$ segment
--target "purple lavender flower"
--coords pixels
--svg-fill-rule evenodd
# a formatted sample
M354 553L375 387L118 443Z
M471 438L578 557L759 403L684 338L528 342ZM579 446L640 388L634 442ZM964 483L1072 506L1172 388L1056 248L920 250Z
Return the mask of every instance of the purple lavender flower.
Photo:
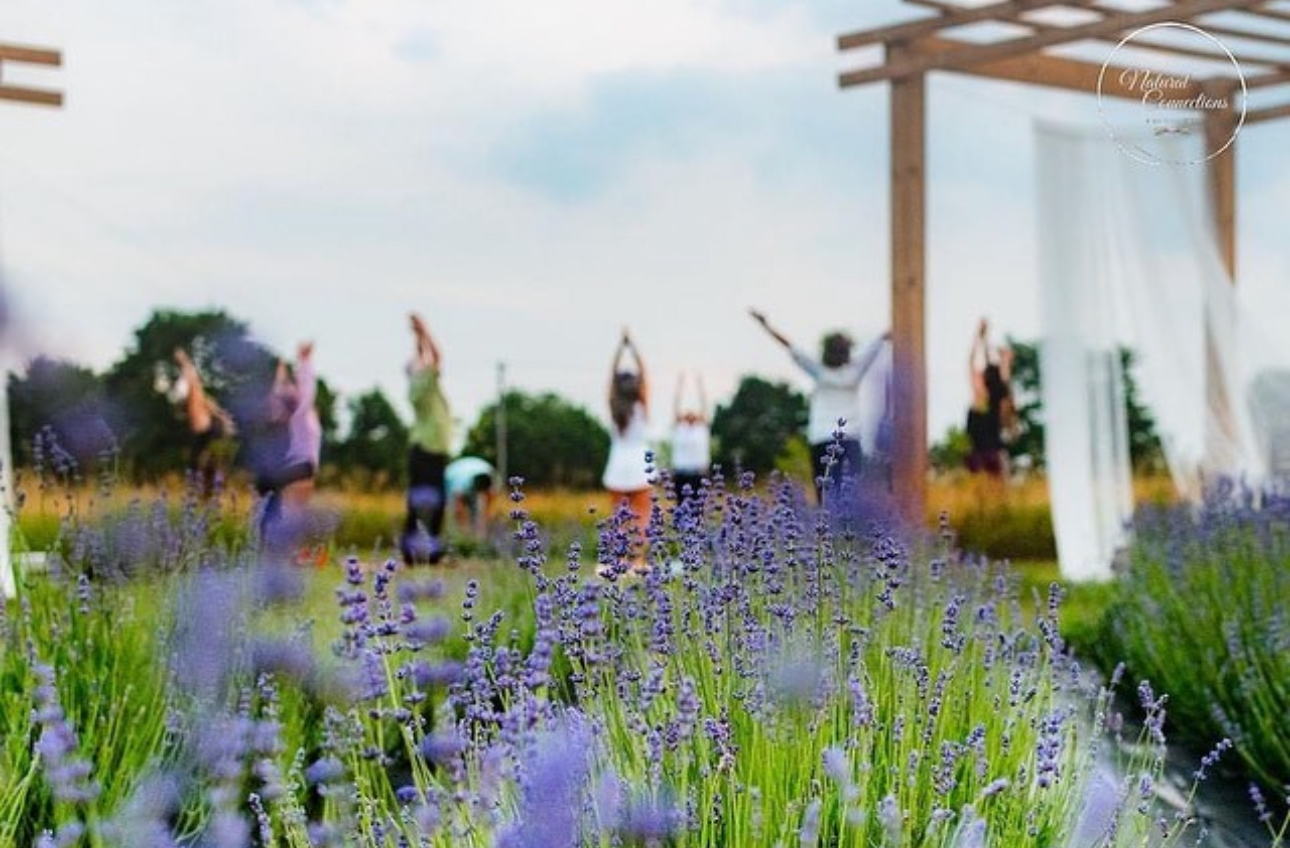
M90 762L79 754L77 736L59 704L53 669L46 665L38 663L32 668L40 684L35 689L35 707L32 720L40 727L40 735L35 745L35 752L38 756L55 800L68 803L87 803L94 800L100 793L100 787L91 777L92 767Z

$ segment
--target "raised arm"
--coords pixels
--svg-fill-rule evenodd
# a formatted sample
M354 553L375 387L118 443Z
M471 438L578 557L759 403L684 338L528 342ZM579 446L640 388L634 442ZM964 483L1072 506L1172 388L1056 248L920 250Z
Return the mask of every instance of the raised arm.
M703 379L701 373L696 373L696 382L698 393L700 419L706 423L709 419L709 408Z
M304 342L299 345L297 351L295 380L296 384L298 408L302 409L313 408L315 402L317 381L312 359L313 349L313 342Z
M416 313L410 313L410 320L415 339L417 360L421 364L436 370L440 369L441 361L441 353L422 317Z
M638 350L629 336L625 336L627 346L633 358L640 387L640 401L645 407L647 411L649 407L650 387L646 368L642 358Z
M862 379L877 358L882 349L891 339L891 331L886 331L870 343L856 360L856 364L858 375Z
M674 395L674 421L680 422L683 412L683 400L685 380L685 373L683 370L678 377Z
M984 381L984 371L987 361L988 321L982 317L979 322L976 335L969 353L969 379L975 403L980 404L986 396L986 389Z
M780 344L786 348L792 348L792 344L788 339L769 324L764 314L755 309L750 308L749 313L757 323L761 325L766 332Z
M1004 383L1010 385L1012 378L1012 372L1014 357L1013 350L1009 346L1004 346L999 349L998 355L1000 374Z
M200 375L187 352L182 348L175 348L174 357L179 366L181 378L186 382L188 389L185 406L185 410L191 430L195 433L205 432L211 426L211 405L206 396Z

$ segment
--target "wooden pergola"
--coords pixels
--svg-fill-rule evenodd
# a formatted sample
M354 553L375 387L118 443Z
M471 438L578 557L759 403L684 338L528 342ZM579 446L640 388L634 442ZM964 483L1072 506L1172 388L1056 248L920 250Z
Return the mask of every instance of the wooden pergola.
M5 351L0 348L0 603L15 594L12 555L9 544L12 509L12 490L10 436L7 390L8 370ZM6 82L5 71L12 65L29 64L48 67L60 67L62 62L61 53L57 50L0 43L0 100L59 108L64 103L61 91L10 84Z
M842 89L882 81L890 82L891 326L894 350L894 413L897 423L893 456L895 492L908 519L923 521L927 480L927 386L925 348L925 238L926 78L938 70L1093 94L1108 98L1142 99L1142 92L1120 81L1124 67L1104 67L1104 62L1069 55L1077 51L1100 53L1104 61L1124 39L1133 36L1133 49L1183 61L1225 64L1228 68L1197 77L1177 97L1226 97L1231 109L1204 112L1204 133L1211 156L1207 162L1220 253L1234 281L1236 261L1235 133L1242 127L1290 116L1290 99L1243 112L1242 79L1250 100L1290 93L1290 14L1263 0L1162 0L1146 10L1130 11L1114 0L1011 0L970 6L939 0L905 0L934 14L906 22L838 36L839 51L882 47L883 63L839 74ZM1202 29L1231 50L1232 58L1219 47L1183 47L1152 32L1135 35L1139 29L1165 23L1181 23ZM969 29L991 24L1015 34L992 40L968 37Z
M61 51L51 49L0 43L0 100L57 107L61 107L63 103L63 96L61 92L48 89L7 84L5 70L12 65L32 65L50 67L59 67L62 63Z

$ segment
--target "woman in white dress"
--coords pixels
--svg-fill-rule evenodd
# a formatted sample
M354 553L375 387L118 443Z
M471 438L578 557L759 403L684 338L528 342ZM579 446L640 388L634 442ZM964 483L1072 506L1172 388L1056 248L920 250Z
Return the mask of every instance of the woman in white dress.
M646 455L649 450L648 433L648 385L643 361L628 332L625 328L614 357L608 396L612 421L610 453L601 481L612 497L615 511L625 504L633 516L631 568L638 572L646 570L645 553L645 534L651 510L651 484L647 467ZM630 368L624 361L629 353L631 358Z

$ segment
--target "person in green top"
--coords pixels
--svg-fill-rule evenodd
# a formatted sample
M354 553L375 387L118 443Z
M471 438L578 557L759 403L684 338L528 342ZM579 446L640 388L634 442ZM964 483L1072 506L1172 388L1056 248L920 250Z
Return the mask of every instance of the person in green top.
M441 536L446 505L445 473L451 442L451 415L440 385L441 354L423 319L415 312L410 316L415 345L415 354L408 367L410 400L413 410L413 421L409 437L407 513L400 545L405 564L436 563L442 559L444 548Z

